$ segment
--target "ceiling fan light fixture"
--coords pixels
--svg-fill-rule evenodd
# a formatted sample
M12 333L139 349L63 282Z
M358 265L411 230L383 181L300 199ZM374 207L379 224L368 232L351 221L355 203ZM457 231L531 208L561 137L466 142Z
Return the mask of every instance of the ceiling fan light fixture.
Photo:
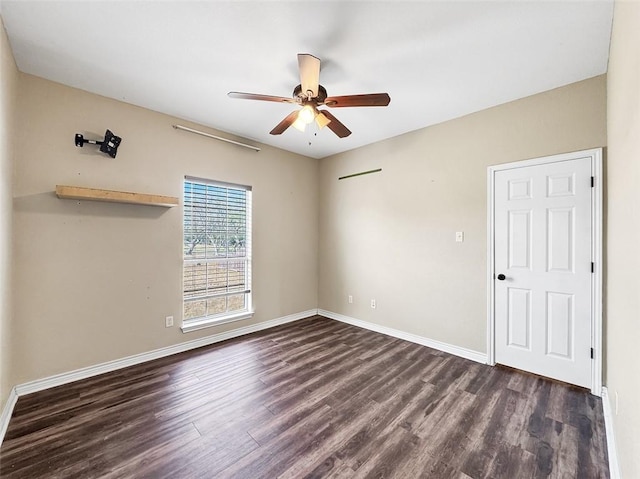
M321 129L328 125L331 121L330 119L325 116L322 112L318 112L318 113L315 118L316 123L320 129Z
M303 121L298 117L292 124L293 127L302 132L304 132L306 128L307 123L306 123Z
M298 115L298 120L304 123L304 124L308 124L312 123L316 115L316 113L311 105L305 105L300 111Z

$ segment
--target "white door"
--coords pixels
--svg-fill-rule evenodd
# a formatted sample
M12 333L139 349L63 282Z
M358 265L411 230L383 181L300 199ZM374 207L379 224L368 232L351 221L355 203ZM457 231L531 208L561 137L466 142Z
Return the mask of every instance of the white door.
M584 387L591 387L592 379L592 170L591 156L563 161L496 171L494 178L494 242L495 358L496 362Z

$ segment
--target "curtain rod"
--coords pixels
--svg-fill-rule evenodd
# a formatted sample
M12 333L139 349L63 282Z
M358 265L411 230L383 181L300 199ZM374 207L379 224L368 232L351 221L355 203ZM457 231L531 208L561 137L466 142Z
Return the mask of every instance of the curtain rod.
M345 179L359 176L374 173L381 172L383 168L377 168L379 169L370 170L352 174L344 176L338 178L338 180L342 180Z
M175 129L182 130L203 136L233 144L239 146L251 149L257 152L262 150L258 147L246 144L225 138L216 136L211 134L193 129L180 125L171 125Z

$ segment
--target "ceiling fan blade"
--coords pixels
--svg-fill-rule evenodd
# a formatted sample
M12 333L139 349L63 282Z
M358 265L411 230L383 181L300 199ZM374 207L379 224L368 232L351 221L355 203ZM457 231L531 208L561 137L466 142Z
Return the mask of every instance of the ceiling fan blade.
M256 100L277 102L296 103L296 99L290 98L274 96L258 94L239 92L229 92L228 95L230 98L243 99Z
M386 93L376 93L372 94L350 95L328 97L325 99L324 104L329 107L353 107L376 106L387 106L390 102L390 96Z
M352 132L333 115L329 112L325 110L322 110L322 114L330 121L326 126L335 133L338 137L343 138L349 136Z
M308 54L298 54L298 60L301 83L302 91L306 96L306 91L311 91L314 98L318 96L319 79L320 69L320 60L312 55Z
M295 110L286 117L275 127L270 131L270 135L278 135L282 134L285 130L295 122L298 116L299 111Z

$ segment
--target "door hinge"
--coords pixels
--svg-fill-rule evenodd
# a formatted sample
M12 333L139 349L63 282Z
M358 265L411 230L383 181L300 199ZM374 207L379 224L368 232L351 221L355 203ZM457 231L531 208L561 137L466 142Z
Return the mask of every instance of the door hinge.
M595 271L595 263L593 262L591 262L591 273L594 273Z
M595 185L595 177L593 176L591 176L591 187L593 188Z
M591 347L590 352L591 359L594 359L594 349L592 348Z

